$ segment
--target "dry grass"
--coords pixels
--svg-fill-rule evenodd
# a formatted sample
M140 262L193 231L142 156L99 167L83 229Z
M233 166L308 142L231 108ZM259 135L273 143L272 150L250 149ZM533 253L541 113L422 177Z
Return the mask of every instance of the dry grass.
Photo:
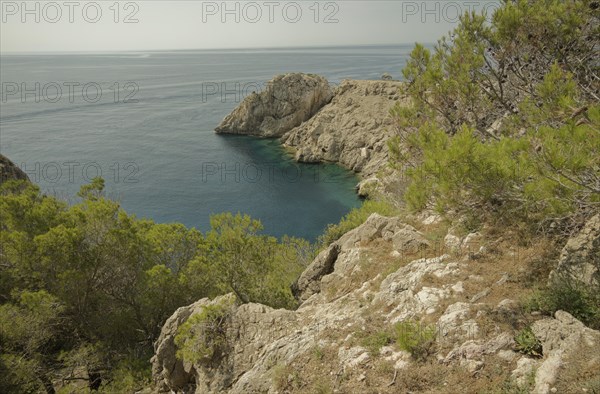
M323 348L318 348L298 357L293 364L285 367L286 376L281 393L418 393L479 393L492 394L525 393L527 389L517 387L509 375L516 365L494 356L486 356L484 368L473 374L461 366L440 364L433 356L396 372L392 363L379 355L378 351L385 339L383 334L393 329L383 316L390 311L385 306L370 304L361 312L362 321L350 321L340 324L341 329L322 332L320 339L336 344ZM479 328L480 337L489 339L501 332L516 333L537 318L518 307L508 310L496 308L499 302L508 298L518 302L529 294L535 286L545 281L556 260L560 247L547 239L523 240L515 233L484 233L486 252L474 259L463 253L453 255L451 260L460 262L461 276L437 277L431 274L423 278L422 286L445 288L459 281L463 282L464 292L441 301L436 312L425 317L421 323L435 323L448 306L458 301L470 302L475 295L489 288L488 293L477 301L473 309ZM392 257L392 243L379 240L363 245L359 267L346 277L336 279L322 289L329 302L350 293L369 281L370 290L376 291L385 277L416 259L440 255L439 243L443 241L449 225L444 222L428 226L419 226L415 221L414 226L420 230L433 245L429 248L414 254ZM584 387L591 393L600 389L600 356L595 358L589 357L569 361L557 384L558 392L582 392ZM336 354L341 343L345 346L363 346L370 350L370 360L363 366L342 370ZM438 350L443 354L450 349L439 345ZM343 340L352 333L350 341Z

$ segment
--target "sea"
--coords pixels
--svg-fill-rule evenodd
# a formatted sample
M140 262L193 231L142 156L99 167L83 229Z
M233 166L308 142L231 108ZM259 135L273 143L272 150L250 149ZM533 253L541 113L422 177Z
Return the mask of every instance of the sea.
M244 213L263 222L264 233L279 237L289 235L314 241L330 223L336 223L346 214L361 203L355 192L358 177L335 164L296 164L276 139L214 134L214 127L249 94L261 91L272 77L280 73L299 72L320 74L336 85L344 79L380 79L384 72L399 80L412 45L375 46L217 50L194 50L104 53L67 53L1 54L0 59L1 102L0 109L0 151L23 169L44 192L72 204L78 203L77 190L96 176L105 178L107 196L119 202L128 213L162 223L179 222L202 231L209 230L209 216L223 212Z

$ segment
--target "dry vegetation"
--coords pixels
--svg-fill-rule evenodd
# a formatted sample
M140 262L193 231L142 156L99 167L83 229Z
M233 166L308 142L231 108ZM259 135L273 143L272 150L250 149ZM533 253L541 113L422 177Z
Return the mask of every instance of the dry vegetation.
M363 323L348 321L344 329L323 332L315 341L314 350L295 359L291 364L275 367L277 387L284 393L456 393L457 386L465 393L527 393L527 385L518 387L511 379L511 372L516 366L517 356L511 362L496 356L489 356L483 368L473 373L460 366L441 363L434 354L446 354L457 344L441 341L435 344L435 350L424 359L414 361L408 368L396 370L393 363L379 353L383 345L398 348L392 333L393 328L382 315L389 312L384 306L372 304L362 310ZM442 300L435 313L425 316L420 323L431 324L436 322L448 306L459 301L470 302L474 296L488 290L487 294L476 301L478 311L476 320L481 338L488 338L500 332L516 333L543 316L526 311L517 303L528 298L536 285L547 278L549 261L555 261L559 248L549 238L541 237L524 242L517 233L483 232L482 244L486 245L486 252L475 258L467 251L453 252L452 261L462 261L464 276L451 278L428 275L423 279L422 286L440 288L450 286L459 281L464 282L464 293ZM328 285L323 290L328 302L338 299L369 282L369 289L376 290L387 275L419 258L439 256L440 248L436 245L411 255L393 257L391 243L378 240L361 246L360 268L351 275ZM565 382L558 385L565 392L576 392L566 388L567 382L574 382L581 388L589 386L592 390L598 386L597 368L600 357L580 360L567 365L562 376ZM338 349L333 343L343 343L346 347L361 346L369 351L369 360L364 364L352 369L339 368ZM441 242L449 226L442 224L418 226L428 240ZM497 308L498 303L507 299L517 301L510 309Z

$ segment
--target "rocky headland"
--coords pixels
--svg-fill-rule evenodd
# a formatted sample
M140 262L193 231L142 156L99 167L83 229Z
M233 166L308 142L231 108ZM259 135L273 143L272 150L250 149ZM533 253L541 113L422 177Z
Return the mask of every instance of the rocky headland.
M386 142L393 132L393 123L389 115L390 108L398 101L404 102L409 99L401 94L401 81L369 81L345 80L336 89L333 99L310 119L283 135L281 139L284 146L294 149L295 159L300 162L334 162L367 178L375 175L386 166L388 159Z
M408 99L400 92L401 82L388 80L373 81L359 80L345 80L336 87L331 86L323 77L307 74L296 73L276 76L268 84L263 92L250 94L216 129L217 133L240 134L280 138L283 145L291 151L297 161L310 163L333 162L357 173L365 180L373 177L384 168L388 160L386 142L393 132L393 124L388 112L397 101L404 101Z
M219 124L215 130L218 133L241 134L268 137L280 137L285 133L313 116L318 110L332 99L333 90L326 79L315 75L295 73L279 75L268 82L264 90L259 93L254 92L245 98L240 105Z

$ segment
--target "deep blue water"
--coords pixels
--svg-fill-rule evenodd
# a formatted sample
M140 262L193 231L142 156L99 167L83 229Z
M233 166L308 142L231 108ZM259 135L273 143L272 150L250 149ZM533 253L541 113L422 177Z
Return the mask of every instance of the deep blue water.
M398 79L411 46L364 47L210 51L145 52L90 54L2 55L0 62L2 89L0 117L0 151L24 169L45 192L74 203L80 185L99 174L105 177L107 194L120 202L128 212L160 222L180 222L206 231L210 214L227 211L247 213L263 222L266 233L280 236L286 234L314 240L328 224L336 222L353 207L361 204L353 191L358 178L336 165L306 165L294 163L276 141L237 136L216 135L212 130L250 91L257 90L276 74L295 71L320 74L337 84L344 78L377 79L386 71Z

